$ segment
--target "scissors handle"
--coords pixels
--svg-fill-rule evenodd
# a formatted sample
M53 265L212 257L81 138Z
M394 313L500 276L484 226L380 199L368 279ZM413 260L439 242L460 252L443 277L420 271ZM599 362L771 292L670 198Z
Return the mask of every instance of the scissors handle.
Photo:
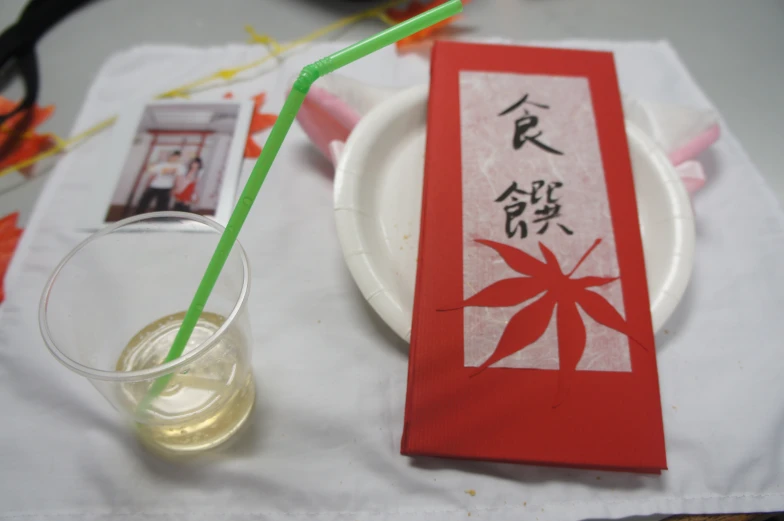
M0 114L0 124L17 114L31 108L37 101L40 86L38 64L35 47L38 40L53 26L69 14L88 2L90 0L30 0L23 10L16 22L5 29L0 36L0 71L7 70L11 61L15 62L17 72L21 75L25 88L25 95L19 104L7 114ZM7 73L1 80L0 88L6 86L13 75Z

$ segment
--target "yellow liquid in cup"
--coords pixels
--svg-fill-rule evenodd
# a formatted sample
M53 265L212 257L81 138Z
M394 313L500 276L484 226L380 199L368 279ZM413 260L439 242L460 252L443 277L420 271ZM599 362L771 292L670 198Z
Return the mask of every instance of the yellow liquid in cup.
M255 388L252 374L243 353L247 353L242 335L229 328L209 352L182 370L174 374L166 387L144 412L150 419L144 423L137 423L137 433L142 442L153 450L173 455L201 452L221 445L238 432L249 416L255 401ZM146 326L133 337L119 356L116 366L116 371L127 371L151 368L162 364L186 313L182 312L164 317ZM226 318L213 313L203 312L185 349L185 353L210 337L224 322ZM151 381L123 383L120 391L123 403L131 410L135 410L145 397L151 385Z

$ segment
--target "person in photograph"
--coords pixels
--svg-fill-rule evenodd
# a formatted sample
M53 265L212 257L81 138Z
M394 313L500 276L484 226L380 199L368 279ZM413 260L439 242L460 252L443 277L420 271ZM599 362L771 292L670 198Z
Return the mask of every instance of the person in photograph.
M170 153L165 162L158 163L150 167L148 170L149 179L146 187L140 199L136 210L136 214L140 214L146 212L153 201L155 201L155 211L164 211L169 209L172 190L178 177L186 174L185 168L180 162L181 154L179 150L175 150Z
M198 178L203 165L202 161L200 157L196 157L188 163L187 173L183 176L178 176L175 182L173 196L174 194L174 205L173 209L176 211L191 212L191 206L198 201L198 197L196 193L196 187Z

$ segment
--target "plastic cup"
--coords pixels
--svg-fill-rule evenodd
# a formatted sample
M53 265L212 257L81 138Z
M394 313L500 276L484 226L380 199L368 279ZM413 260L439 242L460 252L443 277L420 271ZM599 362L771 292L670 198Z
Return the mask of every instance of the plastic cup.
M39 312L40 329L48 349L65 367L87 378L128 422L145 445L157 452L173 455L193 454L217 447L236 434L249 417L255 400L255 388L251 365L251 335L246 303L249 291L249 265L243 248L236 241L182 356L163 364L187 308L224 228L209 219L189 213L161 212L132 217L115 223L87 238L60 262L43 291ZM154 382L167 382L161 393L151 396L150 389Z

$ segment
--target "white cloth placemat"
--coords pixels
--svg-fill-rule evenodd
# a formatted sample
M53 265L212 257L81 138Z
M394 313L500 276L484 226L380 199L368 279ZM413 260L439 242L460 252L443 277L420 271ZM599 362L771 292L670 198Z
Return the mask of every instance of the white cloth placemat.
M701 158L709 177L706 187L696 195L697 232L696 267L686 297L657 340L669 470L656 476L430 459L413 460L399 455L407 366L407 347L371 312L343 264L333 222L331 168L294 125L240 237L252 263L251 319L254 330L254 366L259 396L250 431L220 458L189 464L167 464L144 452L104 399L86 381L57 364L44 347L37 326L38 298L53 266L86 234L76 230L72 208L89 203L91 182L101 174L112 131L103 133L64 159L54 173L36 209L9 274L0 323L0 519L99 520L203 519L208 520L297 519L453 521L462 518L502 520L568 520L660 513L784 510L784 379L780 376L784 330L784 219L770 191L725 125L722 139ZM231 63L239 63L263 54L262 48L241 46L207 49L144 46L115 56L104 66L89 93L76 126L77 131L121 109L129 98L145 97ZM708 102L667 43L559 42L566 46L615 50L623 90L640 99L708 107ZM427 82L428 63L416 55L398 58L388 48L345 69L345 74L378 85L402 87ZM323 43L295 55L273 71L232 88L237 98L268 91L267 110L278 112L289 81L302 66L341 47ZM223 89L198 96L217 100Z

